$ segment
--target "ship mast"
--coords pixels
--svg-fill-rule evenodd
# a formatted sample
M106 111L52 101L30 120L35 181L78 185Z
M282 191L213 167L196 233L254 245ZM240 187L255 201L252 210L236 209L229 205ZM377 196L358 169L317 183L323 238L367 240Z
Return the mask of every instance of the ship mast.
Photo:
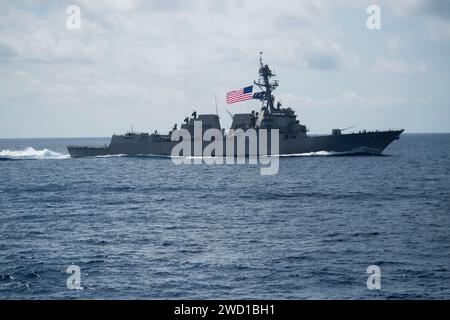
M260 52L260 61L259 78L258 82L254 81L254 84L258 86L262 90L261 95L259 99L262 100L262 110L265 109L269 111L269 113L273 113L274 109L274 97L272 93L278 86L279 84L278 80L270 80L277 75L273 74L268 65L264 65L262 59L262 52Z

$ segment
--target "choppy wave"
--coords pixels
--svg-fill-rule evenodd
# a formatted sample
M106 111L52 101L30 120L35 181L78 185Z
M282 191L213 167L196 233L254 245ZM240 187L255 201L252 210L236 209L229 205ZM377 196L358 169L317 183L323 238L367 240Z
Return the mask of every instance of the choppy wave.
M188 169L157 158L122 158L75 160L14 160L0 165L1 236L0 299L229 299L247 296L258 299L448 299L450 295L449 241L450 237L449 219L450 177L450 135L406 135L392 145L390 158L338 157L333 153L322 152L305 156L280 158L280 169L276 175L262 177L256 167L237 165L225 170L205 170L207 166ZM0 149L21 150L28 146L66 153L63 146L75 143L84 145L101 144L99 139L60 140L2 141L6 145ZM81 285L85 290L78 291L65 289L66 268L74 263L82 270ZM366 290L366 267L377 264L382 270L382 290ZM105 274L97 285L91 281ZM140 281L136 275L145 275L145 281ZM198 272L209 276L198 278Z
M37 150L32 147L28 147L22 150L4 150L0 151L0 160L10 160L31 159L65 159L71 157L67 154L64 154L47 149Z

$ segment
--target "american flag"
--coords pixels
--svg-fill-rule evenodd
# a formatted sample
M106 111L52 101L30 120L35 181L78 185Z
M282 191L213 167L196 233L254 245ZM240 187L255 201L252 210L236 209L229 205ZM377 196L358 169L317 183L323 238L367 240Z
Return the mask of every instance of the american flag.
M253 97L252 90L253 92L253 86L249 86L241 89L228 92L226 96L226 102L227 104L231 104L252 99Z

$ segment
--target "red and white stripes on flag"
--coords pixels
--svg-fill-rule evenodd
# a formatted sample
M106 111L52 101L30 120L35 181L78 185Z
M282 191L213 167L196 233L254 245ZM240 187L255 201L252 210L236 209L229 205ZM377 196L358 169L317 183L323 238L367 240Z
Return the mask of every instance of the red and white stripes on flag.
M249 86L241 89L228 92L226 96L226 102L227 104L231 104L243 101L249 100L253 98L253 92L252 94L253 86Z

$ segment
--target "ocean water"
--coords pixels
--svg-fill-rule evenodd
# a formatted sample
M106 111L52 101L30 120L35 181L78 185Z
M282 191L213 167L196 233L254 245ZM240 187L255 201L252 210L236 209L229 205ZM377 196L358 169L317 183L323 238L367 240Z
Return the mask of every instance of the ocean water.
M105 144L109 139L56 139L0 140L0 299L64 299L68 298L125 299L359 299L450 298L450 134L405 134L385 151L386 156L334 156L326 154L280 158L280 172L273 176L260 176L259 165L226 165L222 166L190 165L174 166L170 159L158 157L118 157L70 159L65 148L66 144ZM381 290L367 290L368 265L378 265L381 271ZM69 290L66 284L69 265L79 266L81 273L81 290Z

